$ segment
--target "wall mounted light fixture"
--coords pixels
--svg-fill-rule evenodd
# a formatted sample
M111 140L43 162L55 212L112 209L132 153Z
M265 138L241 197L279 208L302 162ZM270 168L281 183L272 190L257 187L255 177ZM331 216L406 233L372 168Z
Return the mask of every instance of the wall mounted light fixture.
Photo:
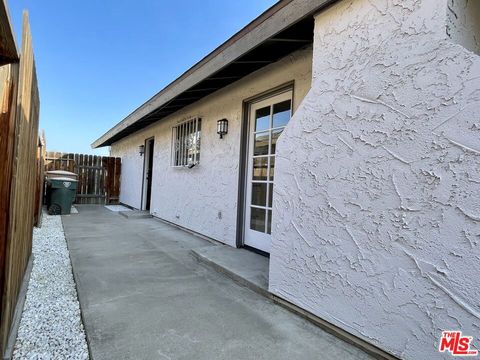
M145 150L145 146L144 145L140 145L139 148L139 152L140 156L143 156Z
M220 139L222 139L224 135L228 133L228 120L226 119L222 119L217 121L217 135L218 133L220 135Z

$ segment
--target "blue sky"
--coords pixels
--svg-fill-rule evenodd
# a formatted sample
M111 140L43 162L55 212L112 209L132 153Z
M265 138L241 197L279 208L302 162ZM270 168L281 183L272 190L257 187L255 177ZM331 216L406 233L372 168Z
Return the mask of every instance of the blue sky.
M90 144L115 124L269 7L274 4L275 0L93 0L73 1L51 0L7 0L19 47L23 8L29 10L37 68L41 101L41 112L40 127L46 131L47 145L48 150L55 151L106 154L106 150L91 150Z

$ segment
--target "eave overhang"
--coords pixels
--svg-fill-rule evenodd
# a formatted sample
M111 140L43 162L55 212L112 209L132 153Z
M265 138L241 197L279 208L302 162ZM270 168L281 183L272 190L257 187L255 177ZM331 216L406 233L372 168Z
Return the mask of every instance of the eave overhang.
M181 109L265 66L275 62L288 54L312 43L314 23L313 15L336 0L282 0L270 8L183 74L146 102L94 142L92 148L108 146L133 133L176 112Z
M5 0L0 2L0 66L12 63L18 62L19 58L16 43L11 21L8 12L7 6Z

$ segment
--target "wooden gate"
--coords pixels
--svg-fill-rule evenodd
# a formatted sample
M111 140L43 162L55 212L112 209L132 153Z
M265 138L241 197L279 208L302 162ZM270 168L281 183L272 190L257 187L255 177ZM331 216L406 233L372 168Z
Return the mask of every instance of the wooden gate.
M120 158L80 154L53 152L47 152L45 162L46 171L55 170L64 170L76 173L78 176L77 194L75 203L80 204L114 204L119 202L120 186L121 162Z

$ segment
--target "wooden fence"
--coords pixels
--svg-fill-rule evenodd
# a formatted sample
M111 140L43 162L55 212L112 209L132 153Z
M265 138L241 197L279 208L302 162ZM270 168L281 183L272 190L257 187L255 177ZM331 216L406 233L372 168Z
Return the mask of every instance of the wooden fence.
M45 159L46 171L55 170L65 170L78 174L78 181L76 203L81 204L114 204L119 203L121 166L121 159L119 158L80 154L53 152L47 152Z
M0 288L1 292L0 333L0 351L4 354L9 335L11 330L20 290L31 254L32 242L32 234L36 199L38 127L39 115L39 98L36 73L28 15L25 11L23 20L22 41L22 48L19 63L10 63L0 68L0 167L1 171L0 182ZM8 16L1 15L7 13L4 1L0 3L0 22L3 26L1 37L5 36L4 30L10 27Z
M42 136L39 136L36 156L37 160L36 173L36 186L35 194L36 196L35 201L34 222L35 227L41 227L42 213L43 202L44 186L44 179L46 148L45 139L45 135L43 132Z

